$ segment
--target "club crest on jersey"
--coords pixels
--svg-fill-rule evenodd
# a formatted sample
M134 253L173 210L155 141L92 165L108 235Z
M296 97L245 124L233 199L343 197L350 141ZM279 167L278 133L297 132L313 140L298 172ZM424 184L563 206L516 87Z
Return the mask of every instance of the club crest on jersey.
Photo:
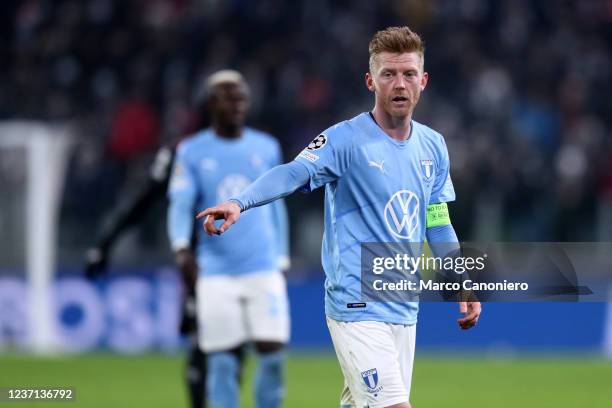
M317 150L322 148L326 145L327 141L327 137L323 134L321 134L315 138L307 147L306 149L312 151Z
M372 390L376 389L378 382L379 377L378 376L377 370L378 369L375 368L361 372L361 374L364 382L369 389Z
M426 160L422 160L420 161L422 170L424 176L424 180L427 181L431 180L433 173L434 168L434 164L433 160L427 159Z

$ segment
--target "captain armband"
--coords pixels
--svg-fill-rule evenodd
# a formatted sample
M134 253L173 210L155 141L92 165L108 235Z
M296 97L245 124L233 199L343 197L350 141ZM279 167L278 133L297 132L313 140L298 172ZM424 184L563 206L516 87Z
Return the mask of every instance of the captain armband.
M450 215L449 215L447 203L439 203L437 204L432 204L427 206L426 215L426 226L427 228L447 225L451 225Z

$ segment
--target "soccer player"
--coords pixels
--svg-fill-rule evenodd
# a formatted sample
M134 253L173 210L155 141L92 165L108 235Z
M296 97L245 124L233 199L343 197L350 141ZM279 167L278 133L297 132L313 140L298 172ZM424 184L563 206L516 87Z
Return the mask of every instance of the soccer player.
M365 76L365 85L376 96L373 110L334 125L315 138L293 161L270 170L241 193L222 203L199 213L198 218L206 217L203 227L209 235L231 233L231 226L250 209L285 196L302 187L309 191L325 185L325 231L322 246L322 263L326 274L325 301L328 326L345 381L341 407L410 407L409 399L414 353L418 303L361 302L360 242L424 242L426 238L435 252L440 243L458 242L448 216L446 203L456 199L449 171L449 157L443 137L432 129L413 120L413 111L428 81L428 75L424 70L424 45L419 36L407 27L392 27L376 33L369 45L369 71ZM457 321L462 329L468 329L478 322L481 308L479 302L460 302L460 312L466 314ZM427 225L427 211L438 211L435 225ZM219 227L215 222L216 218L225 220ZM235 247L242 245L237 239Z
M281 200L268 206L260 207L245 215L243 223L220 239L212 241L199 236L197 250L198 274L196 292L200 344L208 357L207 394L212 407L231 408L239 406L238 370L239 362L234 351L251 341L259 355L255 383L255 400L259 408L273 408L281 405L284 393L284 358L283 349L289 338L289 318L285 279L282 270L288 267L288 232L286 211ZM168 219L169 236L174 251L178 254L188 247L193 228L193 206L205 207L237 195L260 175L282 162L280 145L273 137L244 125L249 103L249 88L241 74L231 70L222 70L210 76L206 86L212 125L179 145L168 192L170 200ZM242 240L243 245L234 245L237 240Z
M88 249L85 255L85 273L88 278L93 279L105 274L113 248L120 237L130 228L144 221L147 214L161 202L166 203L167 190L176 152L176 142L160 147L150 168L149 176L138 193L127 201L121 202L111 212L110 220L101 231L95 245ZM187 385L190 408L202 408L206 406L206 398L205 387L207 376L206 356L199 346L196 312L195 285L198 267L193 254L197 239L194 232L188 247L182 247L175 255L175 260L183 282L183 294L179 332L187 338L187 359L184 375ZM195 109L204 113L208 108L208 95L206 91L206 80L200 85L194 103ZM245 356L245 346L234 350L240 365L240 377ZM224 119L220 118L220 123L225 123Z

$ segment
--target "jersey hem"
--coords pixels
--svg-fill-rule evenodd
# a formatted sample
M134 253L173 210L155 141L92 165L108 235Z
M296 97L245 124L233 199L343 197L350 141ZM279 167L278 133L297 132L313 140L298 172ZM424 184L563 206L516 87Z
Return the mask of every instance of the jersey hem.
M418 319L391 319L387 317L383 317L375 315L359 314L360 315L352 314L338 314L334 313L326 312L326 316L334 320L342 322L352 322L369 321L373 321L391 324L404 325L413 325L417 323Z
M230 276L228 277L236 276L240 276L257 274L270 273L277 273L275 272L281 273L279 268L264 268L263 269L259 268L254 270L242 271L237 272L230 269L227 269L232 271L231 272L221 271L212 271L208 270L208 271L204 270L204 271L200 270L198 277L224 276Z

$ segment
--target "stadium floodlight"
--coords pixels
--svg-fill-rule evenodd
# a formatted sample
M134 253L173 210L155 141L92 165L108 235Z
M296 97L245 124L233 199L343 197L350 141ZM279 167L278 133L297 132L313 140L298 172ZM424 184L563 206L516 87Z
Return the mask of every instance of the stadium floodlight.
M52 125L42 122L11 121L0 123L0 151L5 157L18 156L23 157L22 170L24 177L24 209L22 219L13 221L21 224L25 241L25 265L17 265L25 268L28 285L28 332L32 351L43 353L54 351L57 347L53 327L53 302L51 297L56 254L57 233L62 192L72 138L69 125ZM5 238L12 244L4 251L11 251L11 247L20 245L14 237L9 236Z

